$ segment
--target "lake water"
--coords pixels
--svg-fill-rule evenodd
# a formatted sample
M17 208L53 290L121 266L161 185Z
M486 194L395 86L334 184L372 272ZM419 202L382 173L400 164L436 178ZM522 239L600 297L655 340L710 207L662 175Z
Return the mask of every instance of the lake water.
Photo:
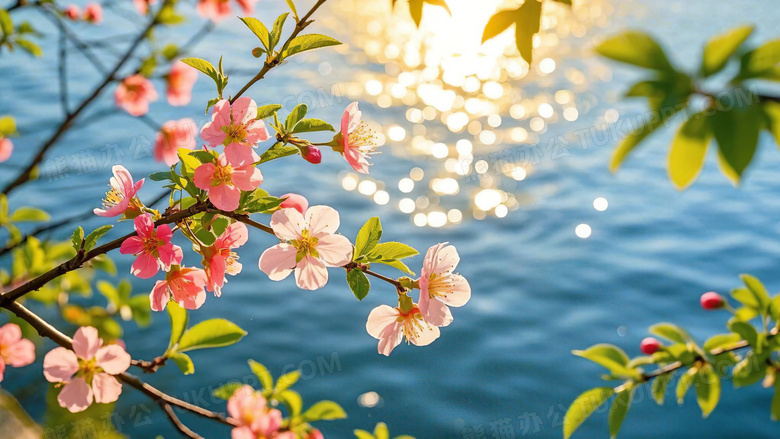
M394 300L394 290L378 283L362 303L356 301L336 269L327 287L315 292L299 291L291 280L271 283L256 267L257 258L274 240L257 232L239 252L246 269L225 288L222 298L209 297L203 308L190 314L193 321L227 316L250 333L235 347L192 353L196 374L185 379L173 365L145 377L150 383L182 398L204 397L204 388L248 376L247 357L264 363L275 375L301 367L304 377L296 387L308 403L321 399L334 399L347 410L350 419L318 425L328 438L348 438L354 428L371 429L378 420L388 422L392 434L409 434L419 438L560 438L564 409L581 391L601 385L601 368L570 353L600 342L618 344L633 356L649 325L664 320L682 325L700 340L724 330L726 315L701 311L697 301L704 290L726 292L737 285L739 273L754 273L774 292L780 285L780 235L776 145L763 134L758 158L740 189L733 188L719 172L712 156L698 182L683 194L674 190L664 170L671 128L656 134L613 176L606 166L615 142L602 134L567 146L556 139L578 140L572 133L615 133L620 121L642 113L644 106L619 100L637 72L598 60L590 50L594 39L634 26L651 31L670 51L675 63L694 69L706 37L747 21L757 25L755 42L775 37L780 11L771 0L744 3L727 1L596 2L576 20L563 14L557 23L576 22L567 32L550 31L536 56L554 62L526 77L516 62L497 70L513 72L499 91L484 88L491 75L485 72L482 100L471 101L476 111L443 123L438 110L423 125L415 108L451 106L435 71L429 78L423 70L428 60L401 59L419 43L404 12L390 21L370 19L371 6L336 1L323 9L323 24L347 44L339 49L310 54L273 73L249 93L259 102L310 103L312 115L335 122L350 100L359 100L366 119L373 121L387 140L383 154L376 157L370 181L362 186L340 158L328 154L317 169L300 160L284 159L263 168L266 189L273 194L303 192L313 204L329 204L341 212L341 231L352 238L366 218L381 215L387 239L403 240L422 251L444 240L457 246L462 259L459 271L469 279L474 294L468 306L454 310L454 321L430 347L399 346L388 359L376 353L376 342L363 328L372 307ZM125 116L114 115L67 134L52 151L42 180L13 193L11 205L32 204L64 217L98 205L114 162L122 163L138 176L164 169L145 154L143 146L154 139L150 128ZM625 421L621 437L777 437L778 426L769 420L770 391L757 386L737 391L725 382L721 403L709 419L703 420L691 394L679 408L670 397L662 408L642 393ZM44 61L4 53L0 60L1 91L0 114L14 114L24 135L15 140L17 161L29 156L59 118L56 72L43 69ZM247 30L230 19L197 47L195 55L214 60L223 52L234 91L259 64L248 53L255 44ZM121 431L133 437L175 436L163 414L139 393L127 388L116 411L124 421ZM159 313L146 331L126 324L126 343L134 358L152 359L164 350L168 339L168 316ZM6 383L35 418L42 419L45 394L40 361ZM193 106L172 109L164 104L153 106L150 116L157 120L202 117L202 105L212 94L210 86L200 77ZM461 164L469 149L460 139L469 139L474 160L495 152L511 168L466 176ZM78 56L71 63L72 97L88 93L97 74ZM58 162L75 163L78 154L97 157L97 169L51 176ZM107 25L84 31L91 39L131 30L123 20L107 12ZM193 429L208 437L228 437L228 429L188 415L183 417ZM604 412L583 424L577 437L608 437ZM267 22L283 10L284 1L259 2L257 16ZM429 30L447 28L447 18L430 9ZM416 97L391 85L407 81L406 85L426 83ZM110 96L87 112L96 115L113 109ZM518 153L527 161L531 145L541 146L534 163L515 163ZM138 403L151 408L150 423L137 422ZM430 52L437 63L458 62L452 54ZM547 102L554 112L548 119L524 114L541 110ZM134 291L149 291L154 281L134 279ZM592 232L586 240L574 234L578 224L588 224ZM399 180L414 176L411 193L399 191ZM594 210L593 203L599 196L609 201L606 211ZM56 57L56 40L50 37L45 59ZM146 199L158 194L157 183L147 181ZM480 121L474 132L448 128ZM13 165L2 164L2 181L13 175ZM128 270L130 259L116 256L121 272ZM569 106L578 110L572 121L563 120ZM483 118L482 111L494 111L502 120ZM131 224L120 224L114 234L125 233ZM32 11L19 13L44 24ZM83 227L96 227L101 221L91 218ZM65 239L69 230L60 230L52 236ZM464 16L453 3L454 20ZM419 272L419 255L409 265ZM225 409L209 399L209 408Z

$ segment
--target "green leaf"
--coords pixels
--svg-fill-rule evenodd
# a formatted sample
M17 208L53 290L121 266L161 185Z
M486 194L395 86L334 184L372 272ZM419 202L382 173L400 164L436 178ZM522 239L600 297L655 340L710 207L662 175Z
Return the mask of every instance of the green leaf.
M216 81L218 81L218 74L216 68L208 61L203 59L195 58L185 58L181 60L181 61L188 65L189 65L200 71Z
M744 359L743 359L735 365L732 371L732 381L735 388L745 387L754 384L764 378L766 371L766 362L760 358L752 350L747 352Z
M303 413L302 417L305 422L312 422L322 420L328 420L343 419L347 417L347 416L343 409L336 403L332 401L320 401L312 406Z
M389 439L389 431L386 424L381 422L376 425L373 434L376 439Z
M183 374L188 375L194 373L194 365L190 357L183 353L178 352L168 357L179 367Z
M649 120L643 120L640 126L635 129L623 139L613 153L609 167L610 171L615 172L630 153L647 137L663 124L665 118L659 117L653 117Z
M706 77L718 72L724 68L730 58L752 33L754 29L753 26L744 25L729 30L710 39L705 45L702 58L701 71L703 76Z
M223 400L227 400L231 398L237 389L241 388L243 385L240 383L234 382L232 383L228 383L220 387L213 391L213 395L218 398Z
M658 405L663 405L667 388L669 383L673 377L673 373L667 373L660 375L653 380L651 387L651 392L654 399Z
M12 222L28 222L47 221L51 218L46 212L40 209L31 207L20 207L11 215L10 220Z
M705 351L710 352L716 349L726 349L732 346L740 341L741 337L737 334L733 333L727 334L718 334L713 336L704 343L702 347Z
M289 145L284 145L279 142L277 142L261 155L261 160L257 163L261 164L269 161L288 156L298 154L299 150L297 147Z
M482 39L482 43L497 36L509 28L509 27L517 22L519 14L519 9L513 9L511 10L504 10L497 13L490 18L483 32Z
M264 119L270 117L275 113L282 108L282 105L276 104L269 104L271 105L266 105L258 107L257 112L257 120Z
M730 329L737 334L751 346L757 349L758 333L754 327L749 323L741 321L735 321L730 324Z
M239 17L244 24L258 37L265 48L269 51L273 48L270 43L270 35L268 30L264 24L259 20L255 18L251 17Z
M318 119L313 119L309 118L300 120L296 126L293 132L296 133L310 132L325 131L329 131L334 132L335 130L330 124L322 120Z
M597 344L584 351L573 351L573 354L589 360L606 368L615 375L630 378L638 378L642 375L638 371L627 367L629 360L628 356L619 348L615 346L607 344Z
M628 384L622 391L618 393L611 406L608 418L610 436L614 439L618 434L624 420L630 407L634 390L632 385Z
M109 231L113 228L113 225L105 225L100 227L99 227L92 232L86 237L85 241L85 245L84 247L86 251L91 250L96 244L99 238L105 235Z
M774 386L774 394L771 405L771 420L776 421L780 420L780 380L775 379Z
M610 387L603 387L588 390L577 397L568 409L565 415L563 425L564 435L564 439L569 439L576 429L599 407L614 394L614 390Z
M290 113L287 117L285 123L285 128L287 132L293 132L295 126L305 117L308 108L306 104L301 103L296 106Z
M618 35L608 38L596 47L596 52L603 56L613 60L644 68L667 72L674 71L663 50L660 46L653 38L646 34L638 31L627 31Z
M693 182L699 174L704 164L707 150L712 135L707 122L707 118L700 113L693 116L681 125L672 143L669 155L668 173L670 178L678 190L683 190Z
M39 57L43 55L41 48L35 43L26 39L16 38L15 41L16 45L17 45L25 51L34 56Z
M273 392L274 384L272 376L266 367L260 363L250 359L248 363L252 371L258 378L265 392L269 394Z
M16 133L16 124L14 118L9 116L0 117L0 136L4 137L8 137Z
M181 338L185 330L188 320L187 311L176 303L174 302L168 302L167 309L171 322L171 334L168 349L170 350Z
M4 9L0 8L0 28L5 36L10 36L13 32L13 23L9 13Z
M302 35L295 37L284 51L282 56L285 58L302 52L330 46L339 45L342 43L337 40L329 36L318 34L308 34L306 35Z
M297 21L298 19L298 14L297 9L293 1L294 0L286 0L286 3L293 13L293 14Z
M770 304L770 315L773 321L780 324L780 295L776 295L772 300Z
M355 243L354 259L366 254L376 247L382 235L382 228L380 219L377 217L372 217L362 226L356 238Z
M281 376L277 381L274 389L274 393L279 393L284 391L288 389L294 385L299 380L300 376L300 372L296 370Z
M247 334L246 332L235 324L225 319L211 319L197 324L185 332L179 342L178 351L183 352L198 349L228 346L236 343Z
M748 274L741 274L740 277L745 284L750 293L753 295L758 305L757 307L761 314L765 316L768 311L770 300L770 296L763 284L756 278Z
M367 254L370 261L375 261L393 259L402 259L420 254L417 250L405 244L398 242L387 242L378 244Z
M361 301L365 298L368 293L370 289L370 283L365 275L362 270L356 268L349 271L346 276L348 284L351 290L357 299Z
M293 417L300 415L302 410L303 402L301 396L297 392L290 390L285 390L275 395L275 399L277 400L286 406Z
M72 245L75 251L78 252L82 249L82 243L84 239L84 233L83 229L80 225L74 232L71 239Z
M160 172L153 173L148 177L153 181L173 181L173 177L172 176L171 171L164 171Z
M416 274L410 270L408 266L402 262L398 260L379 260L374 262L387 265L395 268L410 275L414 276Z
M710 364L706 363L698 370L694 382L694 386L696 391L698 404L702 411L703 418L707 418L717 405L719 401L721 390L721 386L720 379Z
M533 47L533 36L539 32L542 12L542 3L538 0L526 0L518 10L519 14L515 29L516 35L516 46L522 57L529 65L532 63Z
M692 340L689 334L681 328L675 325L668 323L660 323L650 327L649 332L656 335L677 343L686 344Z
M733 109L716 111L710 117L710 125L713 130L715 138L718 144L721 161L720 162L723 172L736 185L739 181L742 174L752 160L755 152L761 127L762 116L758 105L750 105L736 105ZM740 99L736 95L732 95L736 99Z
M676 392L676 396L678 404L682 405L686 394L689 389L693 383L694 378L697 373L697 367L690 367L680 378L677 387Z
M743 55L741 59L741 69L736 79L743 79L760 78L776 80L780 80L780 39L770 41L759 47Z
M284 24L289 13L284 13L276 19L270 34L269 52L274 49L280 40Z
M357 429L352 432L355 434L357 439L375 439L374 435L364 430L361 430Z

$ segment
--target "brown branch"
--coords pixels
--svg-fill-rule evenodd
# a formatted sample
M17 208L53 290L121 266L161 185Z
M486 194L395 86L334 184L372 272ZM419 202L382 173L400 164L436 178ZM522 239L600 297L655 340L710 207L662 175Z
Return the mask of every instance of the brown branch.
M170 404L161 401L157 401L166 414L173 424L180 432L189 437L195 439L203 439L203 437L194 432L181 422L178 417L173 410Z
M44 143L40 148L29 165L11 182L2 190L3 194L7 195L13 190L27 181L31 178L34 171L43 160L47 152L59 139L64 134L74 121L102 92L113 80L119 71L131 57L135 50L146 38L149 33L159 22L161 13L172 0L165 0L158 12L155 16L131 44L123 56L116 64L109 74L106 75L98 87L86 98L81 103L76 109L66 117L56 130Z
M237 426L236 422L219 413L214 412L171 396L144 382L134 375L126 372L116 376L119 380L140 391L156 401L162 401L167 404L173 405L203 417L212 419L226 425L233 426ZM59 345L68 349L72 349L72 339L58 330L50 324L19 303L13 302L2 305L7 309L28 323L42 336L50 339Z
M265 62L261 70L230 99L231 104L242 95L253 85L264 78L269 71L281 63L278 55L273 58ZM309 19L321 5L322 6L327 0L318 0L316 4L304 16L297 20L295 28L283 45L279 53L282 53L288 46L295 37L314 21Z

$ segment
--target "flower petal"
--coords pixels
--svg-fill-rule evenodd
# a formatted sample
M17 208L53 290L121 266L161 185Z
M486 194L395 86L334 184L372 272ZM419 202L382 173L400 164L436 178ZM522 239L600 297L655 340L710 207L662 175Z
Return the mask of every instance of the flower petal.
M137 254L141 252L144 247L144 243L143 239L137 236L133 236L124 240L120 247L120 254Z
M296 210L291 208L283 208L273 213L270 224L276 236L282 240L295 240L300 238L302 229L306 227L306 224L303 215Z
M248 166L244 166L234 169L232 175L232 181L235 186L244 191L254 191L263 181L263 176L260 170L252 165Z
M426 321L433 325L441 327L443 326L447 326L452 322L453 318L449 308L445 304L438 300L430 300L427 308L425 312L420 308L421 313Z
M138 255L131 267L131 274L142 279L147 279L156 275L159 270L159 265L156 257L150 253L144 252Z
M102 344L102 340L99 338L97 328L86 326L78 329L74 335L73 340L73 351L81 358L87 360L94 358L98 350Z
M380 305L371 311L368 317L366 325L367 332L374 338L379 338L384 329L394 323L400 315L399 311L395 308L385 305Z
M321 259L328 265L334 267L340 267L351 261L353 253L353 247L349 239L341 235L334 234L322 236L319 240L316 246L316 250L319 254Z
M73 413L84 411L90 406L93 400L93 395L92 390L83 378L75 378L65 385L60 392L57 398L59 405Z
M13 367L22 367L31 364L35 361L35 345L30 340L22 339L10 346L6 347L5 353L7 357L6 361Z
M120 345L114 344L110 344L99 349L96 356L97 365L101 367L107 374L116 375L125 372L129 367L131 363L131 357Z
M320 237L321 234L332 234L337 230L340 224L340 218L338 213L334 208L327 206L320 205L310 207L306 213L306 219L311 236L315 236Z
M110 403L116 401L122 392L122 384L114 377L106 373L98 373L93 377L92 386L95 402L100 403Z
M383 355L387 356L401 343L403 336L402 323L398 322L394 322L383 330L379 337L378 348L378 352Z
M291 245L282 243L274 246L264 251L259 260L259 268L273 280L277 281L285 279L296 265L296 260L297 250Z
M215 207L221 210L231 212L235 210L239 207L241 192L237 187L223 183L217 186L212 186L209 192L209 199Z
M211 187L212 178L216 170L216 165L213 163L203 163L195 169L193 177L193 184L200 189L208 191Z
M328 277L327 269L323 262L320 260L311 256L307 256L298 263L295 270L295 276L296 282L299 288L307 290L315 290L321 288L327 283Z
M63 347L56 347L44 356L43 367L43 373L48 382L68 382L79 369L78 358L74 352Z
M158 280L150 294L150 305L152 310L156 311L160 311L164 310L167 304L170 299L170 292L166 281Z

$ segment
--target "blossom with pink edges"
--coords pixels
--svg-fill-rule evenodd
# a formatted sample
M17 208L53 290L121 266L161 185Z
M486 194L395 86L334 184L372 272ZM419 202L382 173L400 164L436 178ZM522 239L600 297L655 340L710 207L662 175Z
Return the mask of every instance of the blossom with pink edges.
M230 164L224 153L219 156L215 162L201 164L194 172L193 181L196 187L208 192L209 199L216 208L226 211L233 211L238 208L242 191L253 191L263 182L262 172L250 162L245 165L236 167Z
M4 378L5 368L8 366L19 368L31 364L35 361L35 346L31 341L22 337L22 333L20 327L13 323L8 323L0 327L0 383Z
M228 413L239 425L232 430L231 439L297 439L295 433L288 431L280 431L283 425L282 413L277 409L268 408L266 398L250 386L244 385L236 390L227 402Z
M7 161L11 156L13 152L13 144L10 139L0 137L0 162Z
M192 67L180 61L176 61L172 66L167 79L167 99L169 104L175 106L181 106L189 104L191 101L193 87L197 80L198 76L198 72Z
M157 100L158 95L152 82L141 75L137 74L128 77L121 81L115 92L115 99L116 105L122 108L130 114L134 116L142 116L149 112L149 103Z
M124 167L120 165L114 165L112 169L113 176L110 180L110 185L111 189L107 192L103 202L103 208L96 208L92 210L96 215L106 217L112 217L122 215L129 216L128 212L140 213L140 209L143 205L136 197L137 193L143 185L144 179L134 183L133 178L129 171Z
M131 356L118 344L103 345L103 340L99 338L97 329L93 327L80 327L73 337L72 350L61 347L55 348L45 356L43 363L45 378L50 382L63 385L57 398L60 406L74 413L84 411L93 403L110 403L116 401L121 393L122 386L115 376L125 372L131 364Z
M359 110L357 102L353 102L346 109L343 114L341 122L341 131L336 137L338 145L334 150L341 152L348 163L359 173L368 174L371 165L368 160L378 146L375 134L362 119L362 112Z
M150 295L151 309L155 311L163 311L170 300L174 301L183 308L192 310L200 308L205 301L206 297L206 293L204 289L208 282L205 270L189 267L181 267L177 265L173 265L166 275L166 279L157 281Z
M213 292L217 297L221 296L221 289L227 281L226 274L234 276L240 272L242 268L242 264L238 261L238 256L232 250L241 246L247 242L248 238L248 231L246 225L240 222L236 222L227 227L225 231L219 236L211 246L201 248L201 253L203 257L202 263L208 279L207 289Z
M216 22L220 21L232 15L232 10L228 0L198 0L197 12L203 17ZM258 0L236 0L245 15L250 15L253 13L254 5Z
M196 142L197 126L194 120L190 118L185 118L178 120L165 122L162 126L160 132L157 134L154 149L154 158L159 162L163 162L170 167L179 161L178 153L178 149L182 148L190 150L196 148Z
M280 204L280 208L293 208L297 210L303 215L308 208L309 204L307 199L301 195L292 193L284 194L280 198L285 200Z
M270 224L275 234L282 242L266 250L260 257L259 267L271 279L277 281L284 279L294 270L297 285L302 289L313 290L320 288L326 284L328 279L327 267L340 267L351 261L353 250L352 244L345 236L335 234L340 224L339 213L329 206L313 206L307 210L305 216L295 209L287 208L274 212Z
M168 225L162 224L155 229L154 221L151 215L147 213L134 218L134 224L137 235L124 240L120 248L120 253L136 255L136 259L131 268L131 274L143 279L150 278L157 274L160 269L168 271L172 265L180 265L183 255L181 248L171 243L172 231Z
M448 306L461 307L469 301L471 294L470 285L463 276L453 273L460 259L456 249L447 243L441 243L429 248L426 254L418 283L420 288L419 309L426 320L438 326L448 326L452 321L452 316Z
M440 331L438 327L424 318L417 306L412 306L408 312L404 312L400 307L396 308L386 305L380 305L372 310L367 320L366 327L368 333L373 337L378 339L378 352L388 357L393 350L405 337L408 342L417 346L427 346L440 336Z
M254 100L248 97L241 97L232 104L227 100L221 100L215 104L212 114L212 121L205 124L201 131L201 137L213 147L225 145L224 152L230 165L243 166L257 162L260 158L254 150L258 142L268 140L269 136L263 120L257 120L257 106Z

